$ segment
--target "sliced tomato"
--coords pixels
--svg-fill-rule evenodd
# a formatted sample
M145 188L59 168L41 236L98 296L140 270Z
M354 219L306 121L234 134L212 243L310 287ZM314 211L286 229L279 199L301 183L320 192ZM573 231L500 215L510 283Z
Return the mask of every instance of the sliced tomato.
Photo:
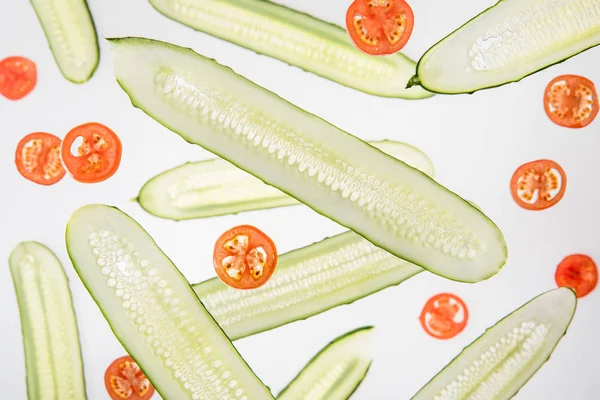
M85 183L94 183L103 181L114 175L120 164L122 149L122 145L118 136L109 128L97 122L92 122L80 125L68 132L63 141L61 151L61 157L66 167L75 180ZM77 154L73 153L73 146L77 146ZM81 141L77 145L75 141Z
M37 70L34 62L24 57L18 56L13 56L0 60L0 94L11 100L18 100L24 97L32 91L36 85L37 81Z
M547 115L551 121L558 125L569 128L582 128L590 124L597 116L600 106L596 89L594 83L588 79L584 77L576 75L562 75L553 79L547 86L544 93L544 108Z
M27 135L19 141L15 154L15 164L20 174L25 178L33 182L43 185L53 185L62 179L66 173L60 158L60 153L61 139L52 134L43 132L35 132Z
M419 319L424 330L431 336L437 339L450 339L462 332L466 325L469 317L468 308L461 298L451 293L439 293L428 300L423 308Z
M105 386L111 399L114 400L148 400L153 396L155 389L134 360L128 355L119 358L113 361L106 370L104 377Z
M527 210L540 211L553 206L559 202L563 197L566 189L567 181L566 175L562 167L557 163L551 160L542 159L529 162L522 165L514 172L510 184L510 188L511 194L515 202L521 207Z
M217 275L225 284L237 289L253 289L262 286L270 279L276 268L278 257L276 247L270 237L256 227L248 225L240 225L228 230L219 237L215 244L213 262Z
M573 254L564 258L557 267L555 274L555 281L559 287L567 287L574 290L578 299L585 296L595 289L598 281L598 272L596 264L591 257L581 254Z
M355 0L348 9L346 15L346 27L353 43L359 50L372 55L388 55L399 51L406 45L412 33L414 24L414 15L410 6L404 0Z

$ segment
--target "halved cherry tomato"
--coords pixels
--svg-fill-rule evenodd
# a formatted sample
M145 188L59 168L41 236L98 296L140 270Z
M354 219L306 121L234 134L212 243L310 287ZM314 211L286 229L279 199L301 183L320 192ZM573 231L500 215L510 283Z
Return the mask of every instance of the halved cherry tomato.
M18 100L24 97L32 91L36 85L37 81L37 70L34 62L24 57L16 56L11 56L0 61L0 94L11 100Z
M573 254L564 258L557 267L555 274L555 281L559 287L567 287L574 290L578 298L584 297L592 291L596 287L598 280L598 272L596 264L589 256L581 254Z
M114 400L145 400L149 399L153 396L155 389L151 383L132 358L128 355L114 360L109 366L106 371L104 377L105 386L111 399Z
M61 151L61 157L66 167L75 180L85 183L94 183L103 181L111 177L117 170L120 164L122 149L122 145L118 136L109 128L99 123L93 122L80 125L68 132L63 141ZM77 151L77 155L72 154L72 148L76 140L81 140L81 144L78 145Z
M348 9L346 15L346 27L353 43L359 50L372 55L388 55L399 51L406 45L412 33L414 24L414 15L410 6L403 0L355 0Z
M562 75L553 79L547 86L544 93L544 108L547 115L555 124L565 127L572 128L582 128L588 125L594 120L598 113L600 106L596 89L594 83L588 79L584 77L576 75Z
M43 132L35 132L27 135L19 141L15 154L15 163L20 174L25 178L33 182L43 185L51 185L56 183L62 179L66 173L60 158L60 153L61 139L52 134Z
M529 162L522 165L515 171L511 179L510 186L511 195L516 203L521 207L527 210L540 211L553 206L561 200L565 193L567 182L567 178L565 173L561 166L552 160L541 159Z
M248 225L241 225L230 229L221 235L216 242L214 249L213 264L218 277L226 284L237 289L253 289L262 286L270 279L276 268L278 257L276 247L270 237L255 227Z
M438 339L450 339L462 332L466 325L469 317L468 308L461 298L451 293L440 293L430 298L425 305L419 319L424 330L431 336Z

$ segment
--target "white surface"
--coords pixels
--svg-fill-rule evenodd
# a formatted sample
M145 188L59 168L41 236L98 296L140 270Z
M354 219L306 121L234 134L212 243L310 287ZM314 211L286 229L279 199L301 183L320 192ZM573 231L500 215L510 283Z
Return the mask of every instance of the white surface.
M90 0L90 6L100 37L145 36L188 46L223 63L288 100L367 140L390 139L406 141L424 150L434 162L438 181L479 205L503 229L509 248L509 262L493 279L475 285L459 284L426 273L367 298L302 321L235 342L238 349L260 378L277 394L317 351L333 338L360 325L376 325L374 363L353 399L409 399L424 383L489 326L532 297L555 286L553 273L558 262L569 253L583 252L600 261L597 228L599 223L597 173L600 168L600 119L585 129L569 130L553 125L544 114L541 100L545 84L560 73L582 74L600 85L600 48L594 49L515 84L469 96L438 96L422 101L382 99L362 94L276 61L184 27L158 14L146 1ZM29 1L0 0L0 56L23 55L34 59L39 69L39 84L29 97L14 103L0 97L0 177L3 187L0 211L0 257L6 259L17 242L35 239L48 245L61 259L69 276L78 319L89 399L108 399L102 378L107 365L124 352L68 261L64 243L64 227L71 212L87 203L104 203L117 206L138 220L192 283L212 277L211 254L214 239L231 226L243 223L255 224L273 237L282 253L345 230L303 206L179 223L156 219L130 200L149 177L184 162L212 157L208 152L185 142L130 105L127 97L114 80L108 43L101 39L101 59L98 71L86 85L73 85L60 76ZM87 121L99 121L114 129L123 141L124 153L120 171L108 181L92 185L80 184L68 177L58 184L47 188L24 180L13 165L15 144L27 133L44 130L62 137L71 128ZM600 344L597 340L599 289L581 300L571 328L550 359L515 398L522 399L573 400L594 399L600 387L595 360L600 356ZM546 157L560 162L569 177L566 195L557 206L539 213L523 211L511 199L508 188L512 172L524 162ZM16 400L27 399L19 313L7 264L0 271L0 375L2 398ZM440 38L494 1L446 2L423 0L411 2L417 23L405 52L415 59ZM436 341L425 334L417 319L425 300L441 291L451 291L461 296L470 308L471 320L462 334L449 341ZM349 0L287 0L286 4L342 25Z

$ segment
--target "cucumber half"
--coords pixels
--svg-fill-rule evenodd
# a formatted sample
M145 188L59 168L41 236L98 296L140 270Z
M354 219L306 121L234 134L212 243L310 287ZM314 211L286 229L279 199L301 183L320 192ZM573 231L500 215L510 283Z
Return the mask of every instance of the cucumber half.
M432 92L447 94L474 93L479 90L496 87L518 81L534 73L566 60L582 52L600 44L600 3L596 0L500 0L493 6L480 13L430 48L417 63L416 75L411 78L407 87L412 88L418 85Z
M370 353L370 343L373 330L373 326L367 326L349 332L337 338L331 342L309 361L303 369L277 396L277 400L348 400L356 390L365 377L370 367L372 360Z
M408 99L430 98L433 94L418 87L407 89L406 82L414 71L416 63L411 59L400 53L385 57L374 57L357 50L351 42L345 29L273 2L261 0L150 0L151 5L162 14L171 19L194 29L236 44L260 54L266 55L351 88L382 97L392 97Z
M67 278L61 264L52 251L39 242L27 241L17 245L10 254L9 265L19 307L25 357L28 400L54 399L69 400L85 400L86 396L80 345L77 325Z
M67 250L76 271L111 327L115 335L164 399L228 399L251 400L274 399L269 390L254 374L194 293L187 281L141 226L126 214L115 208L103 205L88 205L79 209L71 216L66 229Z
M136 200L144 210L158 217L177 220L211 217L248 211L295 205L300 204L297 200L291 197L222 159L217 158L191 163L186 163L157 175L144 184ZM383 140L370 142L370 144L431 176L435 173L432 162L424 153L415 147L401 142Z
M565 334L576 310L577 298L571 289L561 287L541 294L507 316L492 327L465 349L412 398L412 400L448 400L487 399L502 400L512 398L532 377L550 357L557 344Z
M89 80L95 71L99 62L99 51L96 30L87 5L86 0L30 0L43 29L55 60L63 76L68 80L74 83L83 83Z
M167 43L143 38L110 39L115 55L114 71L118 82L131 99L132 104L189 142L203 147L340 224L358 233L378 246L396 255L452 280L474 282L489 278L501 269L507 258L505 239L498 228L488 217L457 195L439 184L422 172L388 155L356 137L297 107L223 66L188 49Z
M231 340L234 340L269 330L298 320L305 319L343 304L347 304L391 286L397 285L424 270L379 248L351 231L343 233L284 254L279 257L277 269L269 281L264 285L254 290L236 290L226 285L216 277L192 286L197 295Z

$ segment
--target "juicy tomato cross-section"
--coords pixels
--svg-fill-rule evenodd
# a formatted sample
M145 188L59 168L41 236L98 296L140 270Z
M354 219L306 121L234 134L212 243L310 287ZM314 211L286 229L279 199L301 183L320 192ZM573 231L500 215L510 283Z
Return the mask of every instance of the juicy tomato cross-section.
M120 164L122 149L122 145L118 136L109 128L99 123L93 122L80 125L68 132L63 141L61 152L62 159L66 167L75 180L84 183L94 183L103 181L115 174ZM73 154L73 148L75 144L77 147L77 154ZM76 141L81 141L77 145Z
M584 77L576 75L561 75L550 81L545 90L544 95L544 108L547 115L551 121L558 125L569 128L582 128L590 124L597 116L600 106L597 91L593 82Z
M33 182L46 186L55 184L63 178L66 173L60 158L60 153L61 139L52 134L43 132L35 132L27 135L19 141L15 154L15 164L20 174L25 178Z
M553 206L559 202L563 197L565 193L567 182L567 177L562 167L557 163L551 160L542 159L529 162L522 165L515 171L511 179L510 186L511 195L516 203L521 207L527 210L540 211Z
M412 33L414 24L414 15L410 6L403 0L355 0L348 9L346 15L346 28L353 43L359 50L372 55L388 55L399 51L406 45Z
M462 299L455 295L450 293L439 293L428 300L422 310L419 320L424 330L431 336L437 339L450 339L462 332L466 325L469 317L468 308Z
M240 225L228 230L219 237L215 244L213 262L215 270L219 278L228 286L238 289L253 289L262 286L270 279L276 268L278 257L276 247L271 238L254 226L246 225Z
M578 299L585 296L595 289L598 281L598 272L596 264L591 257L583 254L573 254L564 258L557 267L555 274L555 278L556 284L560 287L567 287L574 290Z
M37 81L37 69L35 63L27 58L18 56L13 56L0 60L0 94L10 100L17 100L21 99L30 93L36 85Z
M109 395L112 400L148 400L153 396L155 389L151 383L132 358L127 355L114 360L105 371L104 379L105 385Z

